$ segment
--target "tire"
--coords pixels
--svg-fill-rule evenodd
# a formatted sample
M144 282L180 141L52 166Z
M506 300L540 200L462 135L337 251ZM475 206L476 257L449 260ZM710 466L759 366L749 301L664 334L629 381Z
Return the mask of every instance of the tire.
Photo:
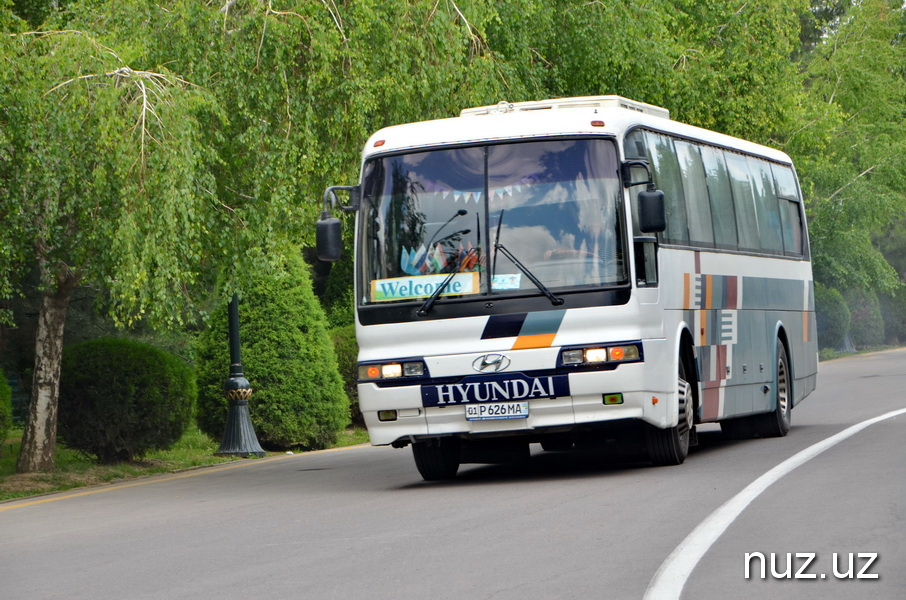
M460 464L461 441L455 437L445 437L416 442L412 443L413 455L417 469L425 481L447 480L455 478Z
M769 413L758 415L755 423L758 434L762 437L785 437L789 431L791 424L792 396L792 380L786 348L779 339L776 344L776 352L777 358L775 366L773 383L774 393L774 410Z
M725 438L738 440L755 438L782 437L788 433L791 422L792 396L792 382L788 356L784 344L778 339L776 343L776 352L777 359L774 369L773 389L774 395L774 408L771 412L727 420L720 423Z
M650 460L657 466L669 466L682 464L688 455L692 430L694 423L694 400L691 386L686 375L686 367L682 356L680 355L677 381L679 398L678 405L678 424L674 427L666 429L660 429L653 427L648 427L646 437L647 447Z

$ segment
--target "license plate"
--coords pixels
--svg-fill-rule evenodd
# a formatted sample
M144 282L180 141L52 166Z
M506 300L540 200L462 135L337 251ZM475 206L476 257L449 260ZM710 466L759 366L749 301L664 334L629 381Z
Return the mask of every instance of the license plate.
M507 419L520 419L528 417L528 401L522 401L520 402L506 402L479 404L469 404L465 406L466 414L466 419L472 421Z

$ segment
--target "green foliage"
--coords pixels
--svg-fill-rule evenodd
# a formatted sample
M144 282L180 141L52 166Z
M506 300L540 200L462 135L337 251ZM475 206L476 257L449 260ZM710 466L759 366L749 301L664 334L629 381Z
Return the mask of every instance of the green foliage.
M358 348L355 335L355 325L346 325L332 329L330 333L336 353L338 367L346 394L350 400L350 409L352 424L364 427L364 421L359 406L357 390L357 366Z
M39 26L44 23L46 19L56 11L62 9L68 4L67 0L14 0L10 2L13 6L13 10L18 17L28 22L30 26L34 28Z
M845 296L847 304L850 308L851 314L851 323L850 332L855 346L860 349L865 349L882 345L885 339L884 322L877 294L872 290L853 289L847 292Z
M132 323L138 315L159 322L179 322L186 307L186 294L201 278L201 263L212 234L207 226L210 214L220 210L209 194L214 185L206 170L209 156L201 138L201 120L211 120L211 106L202 92L163 67L151 71L132 67L113 50L86 33L77 30L2 37L0 51L9 66L0 77L0 122L8 140L7 166L0 170L0 212L6 225L0 235L0 295L11 295L24 266L37 262L42 269L44 289L53 289L62 284L92 283L109 291L111 314L122 323Z
M102 338L66 347L63 356L59 410L60 434L68 446L96 455L101 463L130 461L156 449L167 449L180 439L191 418L197 393L194 371L178 357L148 345L124 339Z
M0 456L2 453L6 438L12 427L13 408L12 405L12 391L6 380L5 374L0 369Z
M771 0L755 3L746 3L733 0L673 0L665 11L669 23L674 77L665 106L669 106L676 118L725 133L767 143L794 125L797 107L802 101L801 75L790 57L798 46L799 23L798 16L808 8L807 0Z
M834 349L839 347L850 327L851 317L850 310L843 296L838 290L826 287L819 282L815 282L815 300L818 342L821 348L827 348Z
M262 446L274 448L325 448L336 440L337 432L349 423L349 401L344 392L332 343L328 334L324 313L313 293L307 266L297 253L290 253L282 271L274 273L262 271L248 274L249 281L239 303L243 371L254 391L248 405L255 430ZM208 327L198 338L196 349L200 391L198 417L199 428L215 439L220 439L224 433L228 404L221 387L229 374L229 361L227 304L212 310Z
M898 285L898 278L873 241L872 234L883 230L906 212L906 121L902 118L906 105L906 47L903 43L905 9L894 8L885 0L866 0L851 5L846 15L823 43L817 46L807 62L808 90L812 97L838 112L836 123L825 122L833 141L827 145L796 144L793 148L809 204L815 277L833 287L890 290Z
M906 285L901 285L895 293L882 293L878 295L884 324L885 334L885 342L894 345L906 342Z

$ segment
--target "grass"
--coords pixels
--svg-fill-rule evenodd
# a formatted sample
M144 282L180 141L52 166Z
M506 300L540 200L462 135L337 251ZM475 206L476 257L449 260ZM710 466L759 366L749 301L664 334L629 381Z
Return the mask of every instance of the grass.
M0 446L0 501L131 479L143 476L170 472L240 460L239 458L213 456L219 445L193 426L186 432L178 443L170 450L150 452L140 460L113 465L100 465L93 457L68 448L62 443L58 443L54 470L49 472L17 474L16 467L22 435L22 430L15 430ZM334 447L357 445L369 441L365 429L351 428L340 434Z

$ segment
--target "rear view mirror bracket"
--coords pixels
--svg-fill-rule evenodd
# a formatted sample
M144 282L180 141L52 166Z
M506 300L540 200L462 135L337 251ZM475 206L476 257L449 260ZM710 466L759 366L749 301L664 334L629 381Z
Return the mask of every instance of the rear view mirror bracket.
M350 212L358 210L360 203L360 186L331 186L326 189L323 196L323 209L319 219L316 224L316 249L319 260L327 262L335 262L340 260L342 252L342 225L340 219L331 216L331 208L338 207L343 211ZM350 204L346 205L340 204L337 194L338 190L349 192Z

